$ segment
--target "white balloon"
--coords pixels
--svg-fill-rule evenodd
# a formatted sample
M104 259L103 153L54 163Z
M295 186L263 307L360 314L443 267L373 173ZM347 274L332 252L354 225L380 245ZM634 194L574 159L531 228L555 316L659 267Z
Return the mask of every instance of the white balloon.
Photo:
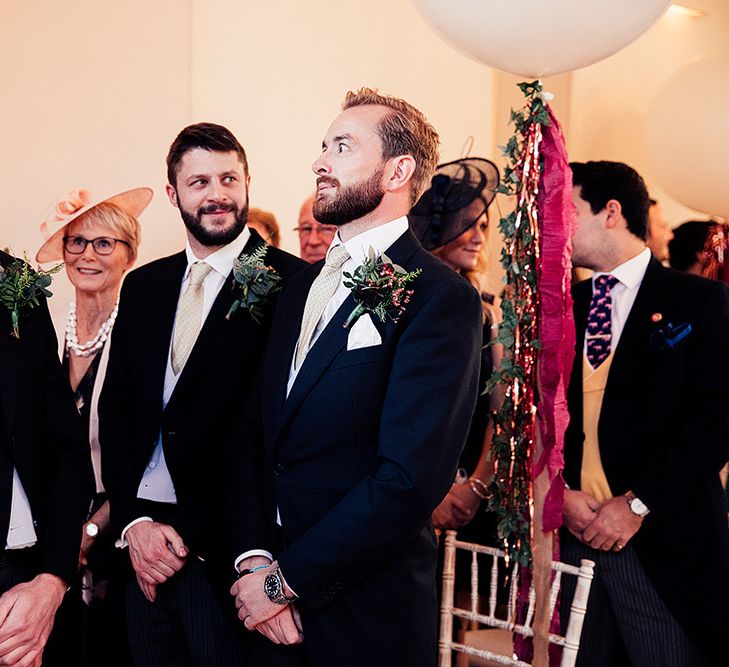
M650 105L645 121L647 150L655 177L669 194L686 206L713 216L729 218L729 183L727 163L729 152L729 123L726 116L729 105L729 54L692 63L682 68L661 86Z
M560 73L584 67L612 55L633 41L657 20L669 7L671 0L412 0L428 23L444 40L464 54L482 63L514 74L536 78Z

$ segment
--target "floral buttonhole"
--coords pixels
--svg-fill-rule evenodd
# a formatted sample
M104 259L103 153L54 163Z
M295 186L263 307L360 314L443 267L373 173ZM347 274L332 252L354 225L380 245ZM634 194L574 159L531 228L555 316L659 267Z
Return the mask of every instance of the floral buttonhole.
M367 258L351 273L344 272L344 285L351 290L356 304L343 326L348 329L363 313L370 313L377 316L382 323L389 319L395 323L399 321L412 297L414 290L406 287L422 273L422 268L409 272L393 262L384 253L378 253L370 246Z
M48 289L52 281L52 276L62 268L63 262L46 271L40 269L34 270L30 264L26 253L23 260L17 259L7 268L0 265L0 303L10 311L12 327L11 335L18 339L20 338L20 317L23 311L32 309L38 306L40 296L49 298L53 295Z
M237 297L231 306L225 318L230 320L241 307L248 311L252 319L259 324L263 315L263 308L282 287L280 274L270 266L266 265L264 260L269 246L264 244L249 253L242 252L234 261L233 268L233 290Z

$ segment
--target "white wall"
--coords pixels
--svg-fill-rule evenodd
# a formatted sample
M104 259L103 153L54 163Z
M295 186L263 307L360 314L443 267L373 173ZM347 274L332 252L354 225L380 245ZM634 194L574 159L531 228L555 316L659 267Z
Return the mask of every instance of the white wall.
M298 252L298 242L291 230L295 225L300 204L314 189L311 165L321 149L321 141L328 126L338 112L346 90L366 85L402 97L419 107L442 134L442 159L456 159L467 135L476 135L475 152L488 150L492 142L490 120L490 70L465 59L441 42L427 27L409 0L329 1L270 0L267 4L229 0L200 0L193 3L193 120L213 120L227 125L238 135L249 154L252 175L251 200L254 205L274 211L284 232L284 248Z
M706 214L688 209L671 198L654 179L644 137L644 126L651 121L646 113L657 90L674 72L698 57L708 57L729 50L729 3L725 0L689 0L687 4L707 10L704 18L692 18L670 11L634 43L612 57L573 74L570 121L567 131L567 143L571 160L605 159L623 161L634 167L644 176L652 196L660 201L670 223L674 226L690 218L706 219ZM680 142L686 140L679 127L675 133L665 137L665 142ZM706 109L707 114L727 114L724 109Z
M144 184L155 188L155 199L141 218L143 229L140 263L181 248L184 238L178 214L166 201L164 159L171 140L184 125L204 120L227 124L247 149L252 169L252 204L274 211L282 227L284 248L299 251L294 228L300 204L315 185L310 166L320 150L321 140L346 91L366 84L407 99L421 108L441 133L443 159L458 158L466 136L475 135L474 152L486 152L491 145L491 71L460 56L437 38L424 23L409 0L327 1L273 0L265 4L250 0L41 0L22 2L0 0L0 118L5 129L0 156L0 245L34 255L41 242L38 226L58 197L69 190L83 186L100 195ZM64 275L55 280L54 317L62 317L72 293Z
M248 150L253 180L251 194L252 204L274 211L282 227L284 247L296 252L295 223L299 205L314 185L310 165L320 149L321 139L347 90L368 84L412 101L423 110L442 134L442 160L458 158L467 135L475 135L474 154L498 159L496 146L508 138L508 107L514 103L513 79L495 73L455 52L432 33L409 0L339 0L271 0L266 4L250 0L49 0L0 0L0 117L4 131L0 156L0 245L33 255L41 242L38 226L59 194L82 186L103 195L139 185L152 185L157 195L142 217L143 235L140 263L181 248L184 236L177 212L166 202L164 158L170 142L185 124L205 120L228 124ZM572 159L616 159L626 161L643 173L674 224L694 214L671 200L653 181L641 134L645 112L657 87L691 57L729 47L729 3L724 0L691 0L708 11L706 19L666 16L630 47L603 62L546 83L559 93L554 103L564 126ZM64 277L58 277L53 309L63 312L72 293Z
M157 194L143 217L143 241L140 251L140 262L174 251L181 243L179 218L161 196L164 183L164 157L171 138L188 121L190 100L189 43L189 3L178 0L126 0L118 2L91 0L18 2L3 0L0 27L0 71L2 146L0 157L0 247L10 246L17 255L26 250L32 258L41 243L39 225L57 198L71 189L85 187L102 196L140 185L152 186ZM54 281L56 296L51 302L54 318L62 317L72 292L64 274Z

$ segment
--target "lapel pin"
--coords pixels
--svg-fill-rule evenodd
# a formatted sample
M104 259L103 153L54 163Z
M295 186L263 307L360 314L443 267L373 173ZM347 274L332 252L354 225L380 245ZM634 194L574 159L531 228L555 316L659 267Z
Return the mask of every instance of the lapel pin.
M656 312L651 315L651 321L655 323L662 321L663 317L662 313L658 312Z

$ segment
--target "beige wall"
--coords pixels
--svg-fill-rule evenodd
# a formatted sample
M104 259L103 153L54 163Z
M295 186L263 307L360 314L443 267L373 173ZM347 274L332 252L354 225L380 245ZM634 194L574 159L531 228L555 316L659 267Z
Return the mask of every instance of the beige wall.
M645 178L652 196L660 201L670 223L674 226L692 217L707 218L706 214L688 209L671 198L654 179L644 137L644 125L650 121L646 113L657 90L676 71L696 58L708 57L729 51L729 3L724 0L687 0L686 4L706 10L707 17L692 18L669 11L641 37L622 51L606 60L573 74L570 119L567 140L570 156L572 160L606 159L626 162L638 170ZM685 140L679 127L674 134L666 137L666 142L678 142ZM707 114L715 113L726 114L726 110L706 109Z
M430 31L409 0L327 1L270 0L267 4L236 0L39 0L22 3L0 0L0 82L4 133L0 158L0 244L33 254L41 241L37 226L57 197L72 188L86 187L101 195L144 184L154 187L157 196L142 218L144 234L140 262L178 250L184 238L179 217L164 198L164 157L170 141L183 125L205 119L229 125L249 151L252 175L251 202L276 214L283 228L284 248L298 250L293 229L299 205L314 185L310 165L320 149L320 141L346 90L366 84L410 99L426 113L442 134L442 159L459 157L466 137L475 135L474 153L498 159L496 146L508 139L508 106L520 103L514 77L498 74L457 54ZM625 51L583 70L544 81L558 95L553 103L564 125L572 159L620 159L642 171L674 224L692 214L669 198L652 180L642 137L644 114L656 89L677 68L695 56L726 48L729 34L729 4L723 0L693 0L710 12L703 20L668 15ZM53 310L64 311L71 292L62 276L57 282Z
M234 0L68 0L60 4L51 0L21 3L0 0L0 87L3 92L0 112L5 129L0 160L0 245L33 255L40 244L38 225L58 196L82 186L100 194L145 184L154 187L156 197L142 217L143 235L140 263L174 251L183 245L182 223L164 197L164 158L170 142L185 124L205 120L223 123L235 132L249 153L252 177L251 198L253 204L273 211L282 225L284 248L299 251L294 228L300 203L313 188L314 177L309 167L320 150L321 139L346 90L367 84L406 98L421 108L441 132L443 159L458 158L467 135L475 135L474 152L486 152L491 145L491 71L460 56L437 38L422 21L409 0L327 1L272 0L268 3ZM54 317L62 317L72 293L64 276L55 281Z

